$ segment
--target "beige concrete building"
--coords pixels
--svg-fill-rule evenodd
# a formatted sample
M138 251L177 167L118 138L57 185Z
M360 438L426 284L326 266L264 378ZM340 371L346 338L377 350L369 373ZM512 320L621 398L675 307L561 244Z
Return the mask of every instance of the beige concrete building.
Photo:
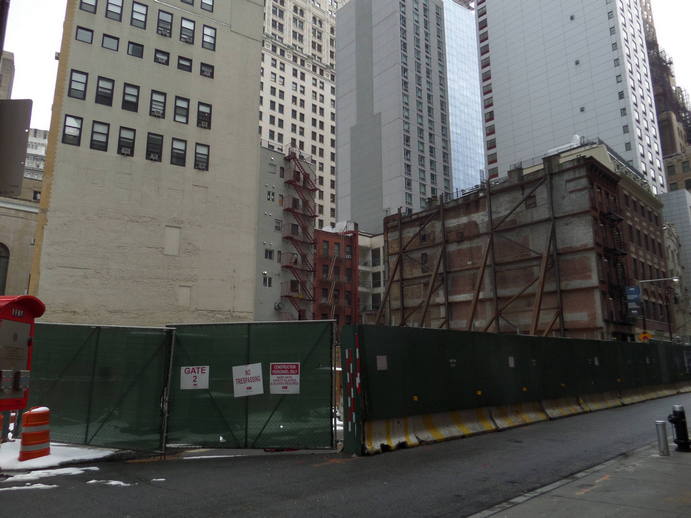
M286 152L291 147L311 156L316 166L318 192L316 227L333 226L336 222L336 196L335 61L335 12L343 0L323 0L319 2L307 0L266 0L261 75L261 91L259 121L259 132L268 147Z
M259 152L256 128L263 3L258 0L68 0L66 13L36 241L37 249L32 270L31 293L40 296L48 308L44 320L120 324L160 324L173 321L222 321L251 319L254 311L256 240Z
M11 97L15 69L14 64L14 57L13 53L5 51L0 52L0 99L10 99Z
M359 312L361 323L373 323L383 299L386 280L386 265L384 243L384 235L358 232L359 260L359 283L358 290L360 306Z

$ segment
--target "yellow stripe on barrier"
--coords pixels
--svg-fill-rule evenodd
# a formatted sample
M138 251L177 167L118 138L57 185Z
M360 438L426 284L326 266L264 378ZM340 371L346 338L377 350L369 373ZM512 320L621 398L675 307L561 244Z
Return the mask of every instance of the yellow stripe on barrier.
M521 403L519 404L510 405L499 407L493 407L491 410L491 416L495 423L498 429L503 429L546 420L549 418L539 403Z
M420 417L424 426L425 436L431 436L434 441L440 441L446 438L439 430L436 425L433 419L432 414L428 414ZM419 432L416 427L416 434L420 440L421 438Z
M595 411L620 406L623 404L618 394L611 392L606 392L604 393L590 394L584 395L579 398L583 408L589 411Z
M674 384L677 389L678 393L687 393L691 392L691 383L689 382L681 382Z
M562 398L551 400L546 400L542 402L542 404L546 414L552 419L583 413L585 411L579 402L578 398L574 397L570 398Z

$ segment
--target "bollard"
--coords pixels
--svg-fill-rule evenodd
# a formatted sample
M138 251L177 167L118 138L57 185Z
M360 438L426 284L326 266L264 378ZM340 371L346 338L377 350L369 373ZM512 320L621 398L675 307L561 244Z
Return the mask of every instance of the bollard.
M668 421L673 424L674 441L677 446L677 451L691 451L691 442L689 441L689 437L685 413L683 406L679 405L673 405L672 414L668 416Z
M665 421L657 420L656 425L658 448L660 456L668 456L670 455Z

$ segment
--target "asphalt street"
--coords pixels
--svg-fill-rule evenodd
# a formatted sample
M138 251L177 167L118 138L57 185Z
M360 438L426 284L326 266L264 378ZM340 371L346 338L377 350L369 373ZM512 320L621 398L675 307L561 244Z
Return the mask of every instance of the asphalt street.
M41 483L49 488L0 491L0 508L4 517L111 516L151 517L280 516L466 516L653 442L655 438L654 420L666 418L673 404L682 404L691 410L691 393L623 407L546 422L500 432L368 457L352 457L329 453L323 454L270 455L180 460L88 463L81 467L99 468L78 474L51 476L29 482L10 479L0 483L0 489Z

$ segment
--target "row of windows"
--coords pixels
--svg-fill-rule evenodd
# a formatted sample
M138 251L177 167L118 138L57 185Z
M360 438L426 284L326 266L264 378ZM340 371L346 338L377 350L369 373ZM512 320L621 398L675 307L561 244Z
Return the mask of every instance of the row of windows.
M89 76L87 72L71 69L68 96L74 98L82 100L86 100ZM115 87L115 80L98 75L96 82L95 103L112 107ZM138 113L140 97L140 86L124 82L122 94L121 109ZM151 89L149 103L149 115L156 118L165 119L168 95L167 93ZM191 102L189 98L178 96L174 96L173 121L185 124L189 124ZM199 101L197 105L197 115L196 124L198 128L211 129L212 115L212 105Z
M64 120L62 136L62 143L77 146L81 145L84 121L82 117L66 114ZM109 123L93 120L92 125L89 147L95 150L107 152L109 147L110 127ZM117 153L123 156L135 156L136 129L120 126L118 134L117 147ZM164 135L147 132L145 158L150 161L161 162L163 157ZM185 167L187 160L187 140L171 137L170 164ZM209 158L210 148L207 144L196 143L194 153L194 168L200 170L207 171L209 166Z
M108 34L103 33L102 38L101 47L117 52L119 49L119 38ZM93 44L93 30L84 27L78 26L76 30L76 40L89 44ZM132 41L128 41L127 50L127 54L134 57L140 58L144 57L144 45ZM170 61L170 53L159 49L155 49L153 58L155 63L168 66ZM192 72L193 66L193 62L191 58L182 56L178 56L177 67L180 70ZM200 75L211 78L214 78L214 66L208 63L200 62Z
M148 5L135 1L132 4L130 20L131 26L146 30L149 9ZM159 9L158 13L156 30L159 35L166 37L171 37L174 20L173 14ZM180 41L189 44L194 44L196 29L196 21L181 16L179 36ZM122 21L123 0L106 0L105 17L117 21ZM216 29L207 25L202 25L202 48L214 51L216 47ZM88 12L96 13L98 0L80 0L80 8ZM202 0L201 7L213 11L213 1Z

